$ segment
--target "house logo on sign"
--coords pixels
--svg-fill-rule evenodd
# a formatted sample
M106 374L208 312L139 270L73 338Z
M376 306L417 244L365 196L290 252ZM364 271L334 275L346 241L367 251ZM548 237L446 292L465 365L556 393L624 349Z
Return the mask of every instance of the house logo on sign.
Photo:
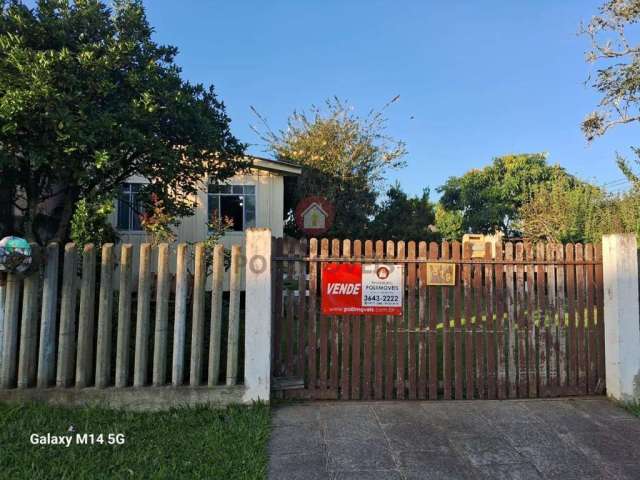
M389 276L390 272L388 268L384 266L377 268L376 273L378 279L382 280L386 280Z
M328 200L323 197L315 196L307 197L300 201L297 206L295 212L295 218L298 228L306 234L310 236L315 236L323 234L331 227L335 215L335 211L332 204Z
M325 227L328 215L326 211L319 204L314 202L310 205L307 208L302 214L303 220L303 224L305 229L324 229Z

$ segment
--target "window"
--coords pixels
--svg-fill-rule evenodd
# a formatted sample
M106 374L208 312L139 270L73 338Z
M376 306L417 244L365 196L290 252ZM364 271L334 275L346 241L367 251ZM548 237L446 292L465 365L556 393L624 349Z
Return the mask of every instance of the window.
M233 220L233 231L242 231L246 228L255 226L256 218L255 185L210 185L208 192L208 214L209 218L217 212L218 218L228 217Z
M139 196L139 192L141 188L142 184L138 183L122 183L118 200L117 215L117 226L118 230L127 231L142 231L139 216L141 212L141 206Z

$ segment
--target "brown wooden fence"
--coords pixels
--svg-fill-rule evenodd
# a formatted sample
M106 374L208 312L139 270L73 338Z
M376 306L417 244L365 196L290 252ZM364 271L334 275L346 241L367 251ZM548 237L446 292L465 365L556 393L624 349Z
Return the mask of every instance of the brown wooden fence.
M599 394L604 390L603 284L601 245L510 243L486 246L484 259L473 259L470 244L448 243L317 240L274 239L274 299L273 303L274 335L272 370L274 378L304 379L304 388L285 389L284 394L291 397L355 399L494 399ZM325 316L320 313L320 274L325 262L371 262L405 263L404 315L398 316ZM456 286L429 286L426 281L427 261L456 263Z

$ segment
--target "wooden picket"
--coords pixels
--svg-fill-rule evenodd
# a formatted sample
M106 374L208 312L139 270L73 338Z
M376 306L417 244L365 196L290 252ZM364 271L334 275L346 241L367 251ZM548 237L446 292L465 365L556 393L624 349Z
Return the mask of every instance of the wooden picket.
M52 243L43 251L43 267L25 275L9 274L6 284L3 344L0 356L0 390L20 389L73 388L80 392L87 388L166 386L169 382L176 387L222 386L221 376L229 386L237 384L239 368L242 362L240 346L242 316L241 299L241 273L243 269L240 245L232 246L229 294L223 291L224 267L224 248L220 244L209 254L203 244L177 246L141 244L139 254L134 256L134 246L127 244L121 245L118 254L113 244L106 244L99 250L90 244L80 249L72 242L64 246L62 264L60 269L60 246ZM207 302L208 254L212 278L211 303ZM170 274L170 250L176 251L174 267L175 275ZM229 298L227 316L222 318L223 298ZM298 245L292 253L305 256L307 251ZM222 341L223 322L227 327L226 346ZM299 290L304 297L306 286L301 280ZM301 302L298 314L308 311ZM167 365L171 365L171 379L167 374ZM205 315L210 304L211 317Z
M292 398L372 400L391 399L499 399L601 394L604 387L604 362L602 270L600 245L524 243L487 244L482 258L472 258L471 245L458 243L395 242L325 239L308 240L275 239L274 272L274 376L299 379L298 387L285 390L283 396ZM331 262L404 264L404 314L400 316L326 316L321 314L321 282L323 266ZM427 285L427 266L429 262L455 263L456 271L454 286Z

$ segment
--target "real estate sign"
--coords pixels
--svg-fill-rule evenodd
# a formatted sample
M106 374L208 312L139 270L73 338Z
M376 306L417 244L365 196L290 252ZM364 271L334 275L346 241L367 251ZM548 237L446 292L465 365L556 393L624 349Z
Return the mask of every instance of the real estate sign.
M402 315L404 287L404 265L398 264L326 263L322 269L322 313L326 315Z

